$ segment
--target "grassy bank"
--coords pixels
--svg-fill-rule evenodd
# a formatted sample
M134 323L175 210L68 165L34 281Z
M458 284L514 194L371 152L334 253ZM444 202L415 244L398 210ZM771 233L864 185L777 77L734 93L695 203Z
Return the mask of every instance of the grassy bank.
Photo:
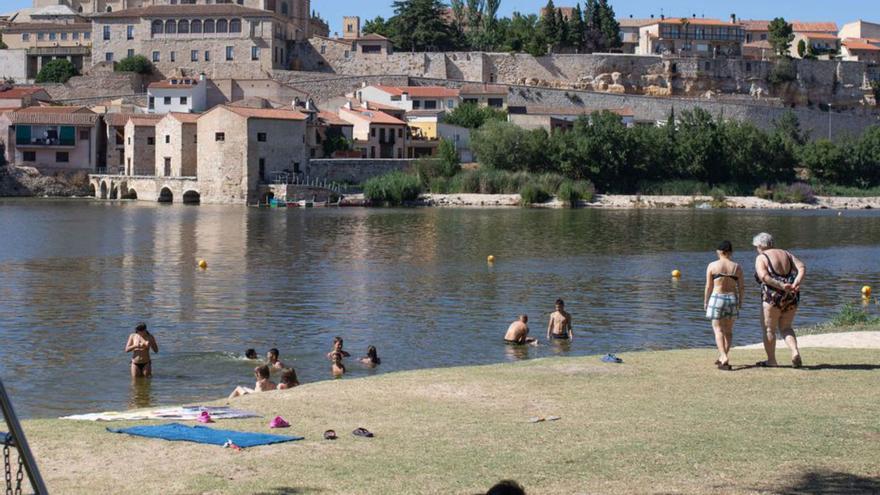
M875 411L880 399L880 355L874 350L805 350L805 369L742 367L733 372L720 372L711 365L716 353L709 349L627 354L623 365L603 364L597 357L544 359L481 367L426 370L304 385L293 390L249 396L233 401L233 405L263 414L267 418L219 422L218 428L266 432L269 419L279 413L294 425L288 433L306 435L306 441L234 452L216 447L119 436L103 431L107 425L45 420L28 421L24 426L53 493L111 493L118 494L179 493L474 494L503 478L517 478L531 494L594 493L860 493L880 489L880 432ZM742 366L762 358L760 351L734 351L733 364ZM376 433L375 439L354 438L349 432L360 425ZM333 427L342 437L334 442L320 440L322 431ZM558 422L528 423L530 416L560 415Z

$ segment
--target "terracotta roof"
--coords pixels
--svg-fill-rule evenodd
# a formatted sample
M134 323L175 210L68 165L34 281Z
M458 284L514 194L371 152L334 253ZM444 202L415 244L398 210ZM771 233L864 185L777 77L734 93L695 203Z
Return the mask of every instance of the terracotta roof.
M508 87L503 85L483 84L463 84L460 90L460 94L506 94L508 93Z
M155 127L159 119L137 116L133 116L128 120L136 127Z
M40 31L44 32L59 31L91 31L91 23L14 23L4 28L3 32L10 33L31 32Z
M769 25L771 21L767 20L742 20L738 23L740 23L746 31L769 31Z
M721 26L729 27L732 26L736 27L741 25L715 19L699 18L667 18L667 19L657 21L661 24L672 25L681 25L683 20L685 20L691 25Z
M391 95L400 95L407 93L410 97L421 98L428 98L435 97L440 98L451 97L455 97L459 96L459 90L435 86L405 86L397 87L393 86L375 85L375 87Z
M847 49L852 50L877 51L880 51L880 46L873 44L866 39L862 39L848 38L843 41L843 44Z
M197 113L189 113L175 112L171 112L166 115L184 124L195 124L199 118L203 114Z
M618 23L620 27L642 27L648 25L654 24L658 21L655 19L647 18L643 19L627 18L618 19Z
M802 35L810 39L834 40L838 40L837 34L832 34L820 32L800 32L799 35Z
M20 86L18 87L13 87L4 89L0 88L0 99L18 99L41 92L45 92L44 88L36 87L24 87Z
M97 14L91 17L98 19L111 18L165 17L192 16L229 16L252 17L280 17L270 11L248 8L233 4L189 4L185 5L158 5L120 10L119 11Z
M16 110L10 114L10 119L13 124L51 124L84 125L94 125L99 116L85 107L27 107Z
M318 113L318 118L325 123L329 125L342 126L351 126L354 125L342 119L336 114L332 112L326 111L322 111Z
M148 85L148 88L153 89L189 89L197 86L200 82L198 78L172 78L164 80L153 82Z
M370 101L363 102L363 107L369 110L392 111L396 112L405 111L402 109L391 105L387 105ZM356 100L352 104L358 103Z
M268 119L277 120L306 120L308 116L298 111L287 109L266 109L242 107L222 106L226 109L236 114L246 118Z
M142 119L152 119L157 121L161 119L162 115L152 114L119 113L108 113L103 115L104 120L107 125L117 127L125 126L130 118L134 117Z
M838 33L838 27L835 22L807 22L795 21L791 23L794 31L796 32L815 32Z
M557 107L535 106L529 106L525 107L513 107L511 113L515 114L539 115L556 116L570 116L589 115L596 112L607 111L615 113L621 116L634 116L634 112L631 108L608 109L589 109L581 107ZM525 112L519 111L524 108Z
M406 125L405 122L392 116L380 111L372 111L352 108L351 110L344 108L340 108L340 116L343 113L348 113L354 116L376 124L399 125Z
M370 33L371 34L366 34L356 39L356 41L389 41L388 38L378 34Z

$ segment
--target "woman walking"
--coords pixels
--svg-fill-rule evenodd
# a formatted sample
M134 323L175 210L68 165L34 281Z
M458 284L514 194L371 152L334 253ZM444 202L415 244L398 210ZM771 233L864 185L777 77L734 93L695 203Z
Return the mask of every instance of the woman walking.
M762 320L764 346L768 360L757 363L758 366L767 367L778 366L775 354L777 332L781 334L791 352L792 365L797 369L803 365L800 355L796 336L793 329L793 324L800 300L800 288L806 273L805 264L789 252L775 247L773 237L765 232L754 237L753 243L758 253L756 260L756 279L761 284L763 305Z
M715 363L720 370L731 371L729 352L731 345L733 328L740 311L743 298L744 288L743 270L740 265L731 259L733 249L730 241L723 241L718 247L716 252L719 259L708 265L704 298L704 307L707 319L711 320L719 353L719 358Z

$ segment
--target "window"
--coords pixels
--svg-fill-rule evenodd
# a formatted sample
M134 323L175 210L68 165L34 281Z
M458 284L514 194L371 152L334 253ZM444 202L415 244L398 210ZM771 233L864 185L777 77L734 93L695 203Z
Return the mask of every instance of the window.
M160 52L158 51L153 51L152 54L152 62L156 63L160 61Z
M455 105L454 100L450 100L447 100L446 105L447 108L454 108Z
M190 24L190 32L193 33L198 34L202 33L202 24L201 20L193 20Z
M171 105L171 97L166 96L166 97L163 98L163 101L164 105Z
M73 32L71 35L71 39L74 40L79 40L79 33L77 32Z
M135 54L135 53L134 49L128 49L127 52L127 57L130 58L134 56Z
M175 34L177 25L175 21L173 20L167 20L165 23L165 30L166 34Z
M79 135L79 139L82 140L89 140L90 138L90 131L87 129L83 129L85 130L80 130Z
M23 161L28 162L35 162L36 160L36 152L32 151L27 151L23 152Z
M225 19L221 19L216 22L216 32L219 33L227 33L228 29L228 23Z
M350 52L349 50L345 50L344 53L344 58L346 59L350 58Z
M321 45L320 52L322 55L326 54L326 45Z
M134 26L132 25L128 25L126 29L126 39L129 40L133 40L134 38Z
M282 2L281 5L281 13L284 15L288 15L288 5L286 2ZM351 27L351 25L349 25L349 30Z
M403 137L403 129L398 129L398 137L401 138Z
M107 41L110 40L110 26L103 26L103 40Z
M426 100L424 103L424 108L430 110L437 109L437 101L435 100Z
M752 70L752 64L749 62L747 62L746 65L746 70L747 72L751 72Z
M105 61L108 62L112 62L114 58L114 56L112 52L109 52L105 53Z
M210 53L210 51L206 50L204 53L204 61L206 62L210 62L211 58Z
M170 144L170 135L165 134L164 140L166 144Z
M504 102L503 98L489 98L487 103L489 107L496 108L502 108L504 104Z
M180 97L179 100L181 105L187 105L188 101L188 98L186 97Z
M169 55L169 58L170 62L175 62L176 60L176 53L175 51L171 51Z
M132 141L132 139L129 135L128 140L128 144L130 145Z
M171 176L171 158L169 157L164 157L164 176L169 177L167 176Z
M56 152L56 160L55 158L56 163L68 163L69 161L69 153L67 152Z
M190 28L189 22L186 20L180 20L178 23L177 29L178 33L182 34L186 34L190 32L189 26Z
M83 39L86 40L90 40L90 36L91 34L90 32L87 32L83 33Z
M155 98L151 96L150 96L148 100L148 108L152 110L153 109L155 109Z
M241 33L242 29L242 23L241 19L232 19L229 24L229 32L232 33Z
M225 50L225 52L226 58L225 56L226 61L230 61L234 60L234 53L233 51L234 47L232 46L227 46Z
M191 61L196 62L198 61L198 57L199 53L198 50L192 50L191 53Z
M151 24L151 33L155 35L156 34L162 34L164 31L164 25L163 21L159 20L154 20Z
M37 40L39 41L43 41L45 38L45 33L41 32L37 33Z
M57 34L55 33L49 33L49 40L51 41L55 41L57 37Z
M22 41L29 41L30 37L29 33L23 33L21 36Z
M221 132L217 132L216 134L215 132L215 141L218 142L224 142L225 140L225 133Z
M154 146L155 144L155 138L153 137L147 137L147 145L150 146Z
M251 60L254 61L259 60L259 58L260 48L256 46L253 46L251 52Z
M372 137L376 137L376 129L375 127L371 129L371 135Z
M266 142L267 140L267 134L265 133L259 132L261 133L257 133L257 141L260 142Z
M261 182L265 182L265 159L263 158L259 158L259 177Z
M711 62L705 62L705 70L708 71L712 69L712 65Z
M66 41L68 38L68 33L65 32L60 34L60 37L62 41Z
M214 33L215 31L215 21L210 19L204 22L204 33Z

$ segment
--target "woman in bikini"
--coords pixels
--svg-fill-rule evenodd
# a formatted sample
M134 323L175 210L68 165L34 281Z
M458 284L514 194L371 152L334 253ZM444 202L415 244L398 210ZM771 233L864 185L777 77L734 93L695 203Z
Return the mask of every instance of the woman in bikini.
M133 354L130 366L132 378L144 377L148 378L152 378L152 372L150 350L154 352L158 353L158 346L155 337L148 331L145 323L139 323L136 327L134 333L130 334L127 341L124 352Z
M744 291L743 271L740 265L732 261L732 245L730 241L723 241L717 249L718 260L711 263L707 266L706 284L704 298L704 307L707 319L711 320L720 357L715 364L720 370L730 371L729 355L734 324L739 315L742 303Z
M757 363L758 366L767 367L777 366L775 353L777 332L781 334L791 352L791 362L796 369L803 365L798 346L797 339L793 329L793 324L800 300L800 289L806 273L805 264L789 252L775 248L773 237L765 232L754 237L753 243L758 253L756 260L756 280L761 284L763 307L762 317L763 339L767 360Z

